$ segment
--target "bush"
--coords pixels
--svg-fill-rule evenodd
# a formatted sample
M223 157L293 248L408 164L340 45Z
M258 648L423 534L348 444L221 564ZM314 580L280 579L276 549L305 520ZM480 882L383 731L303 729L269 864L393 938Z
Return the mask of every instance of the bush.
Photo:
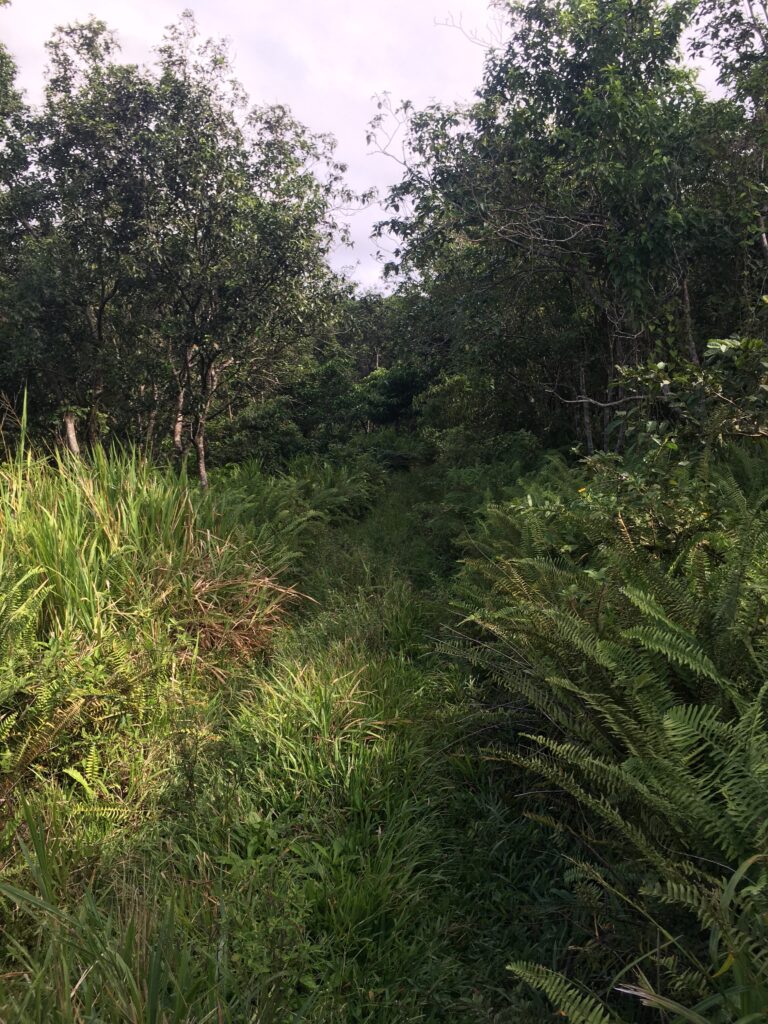
M593 903L596 936L580 957L583 980L608 990L629 971L636 974L635 984L621 987L650 1005L680 1013L680 1020L737 1021L764 1010L768 988L768 963L763 944L768 896L766 693L768 598L763 576L768 553L768 507L764 498L743 493L725 460L700 459L695 467L668 457L652 465L602 458L587 464L587 483L550 497L499 504L489 509L466 562L459 590L466 642L447 645L515 695L514 740L495 754L541 782L533 811L566 839L582 904ZM517 964L518 975L552 995L574 1021L614 1020L552 973ZM732 456L741 473L751 457L758 477L763 456Z

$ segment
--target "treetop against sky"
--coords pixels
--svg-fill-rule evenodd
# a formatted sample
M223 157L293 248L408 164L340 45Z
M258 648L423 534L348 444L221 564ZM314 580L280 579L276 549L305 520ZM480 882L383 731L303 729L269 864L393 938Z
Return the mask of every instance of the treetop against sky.
M338 158L347 164L350 187L360 192L375 186L381 194L401 176L397 162L373 152L366 142L366 126L376 111L374 96L388 91L395 102L408 97L416 104L470 99L481 79L484 48L469 41L467 33L491 40L497 30L496 17L485 0L392 0L351 5L347 0L329 0L320 6L312 0L261 0L256 4L239 0L197 0L189 5L175 0L134 0L129 4L106 0L18 0L0 12L1 37L19 63L19 82L33 102L41 97L46 56L45 44L55 26L96 15L117 32L125 59L141 62L149 58L166 25L176 20L187 5L193 8L202 36L227 37L231 42L236 70L253 103L286 103L313 131L333 133L338 141ZM381 272L374 256L378 245L368 239L373 225L382 215L377 204L350 217L354 249L342 248L333 255L336 267L356 265L353 274L363 285L375 284Z

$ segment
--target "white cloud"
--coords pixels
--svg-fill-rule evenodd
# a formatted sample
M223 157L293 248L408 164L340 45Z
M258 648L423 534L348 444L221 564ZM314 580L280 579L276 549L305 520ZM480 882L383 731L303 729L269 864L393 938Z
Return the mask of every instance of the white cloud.
M3 40L18 60L21 83L32 100L40 98L45 61L44 43L56 25L96 15L117 31L126 59L142 62L161 38L163 27L176 19L186 5L194 9L202 33L231 40L237 73L255 103L284 102L313 130L333 133L339 141L338 155L348 166L349 183L359 191L374 185L382 191L399 177L396 163L367 151L365 129L375 110L373 95L388 91L396 101L407 97L419 105L435 100L468 100L481 79L483 52L460 32L440 24L452 17L467 29L484 33L492 19L487 0L325 0L190 0L189 4L160 0L18 0L0 13ZM354 275L367 286L378 279L374 242L368 239L373 223L382 215L379 208L358 213L351 221L355 250L337 253L334 261L340 265L361 261Z

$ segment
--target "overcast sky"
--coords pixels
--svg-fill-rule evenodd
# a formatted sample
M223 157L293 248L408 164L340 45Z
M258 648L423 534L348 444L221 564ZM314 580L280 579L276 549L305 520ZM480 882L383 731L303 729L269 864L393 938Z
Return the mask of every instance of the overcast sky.
M348 182L359 191L375 185L382 192L399 177L398 166L388 158L370 153L365 140L367 124L375 112L374 94L389 92L394 100L409 98L418 106L433 101L469 100L481 78L484 50L446 22L461 23L466 31L490 40L498 26L486 0L198 0L191 2L165 0L12 0L11 7L0 10L0 35L19 63L21 84L33 102L40 98L46 57L43 45L55 26L97 15L117 31L125 59L143 62L165 29L187 7L194 9L202 34L230 39L237 73L254 103L288 103L297 117L315 131L332 132L339 141L338 157L349 165ZM369 209L351 219L354 249L335 253L335 266L356 266L352 274L364 285L374 285L380 274L374 256L377 244L368 240L372 225L381 215L380 209Z

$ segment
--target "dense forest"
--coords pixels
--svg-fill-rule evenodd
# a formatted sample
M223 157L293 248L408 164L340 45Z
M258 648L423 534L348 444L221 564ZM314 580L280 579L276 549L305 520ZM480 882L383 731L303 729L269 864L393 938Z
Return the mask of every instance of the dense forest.
M329 256L347 238L346 211L371 199L350 190L332 138L300 123L286 106L254 106L237 81L226 44L202 38L189 11L167 30L146 66L124 62L115 35L97 18L55 30L40 104L26 101L10 51L0 46L0 1014L2 1024L405 1024L409 1023L752 1024L768 1018L768 5L760 0L496 0L505 40L487 50L483 78L470 105L374 103L367 141L402 164L379 226L383 288L368 293L331 267ZM706 65L717 87L701 87L695 63Z

